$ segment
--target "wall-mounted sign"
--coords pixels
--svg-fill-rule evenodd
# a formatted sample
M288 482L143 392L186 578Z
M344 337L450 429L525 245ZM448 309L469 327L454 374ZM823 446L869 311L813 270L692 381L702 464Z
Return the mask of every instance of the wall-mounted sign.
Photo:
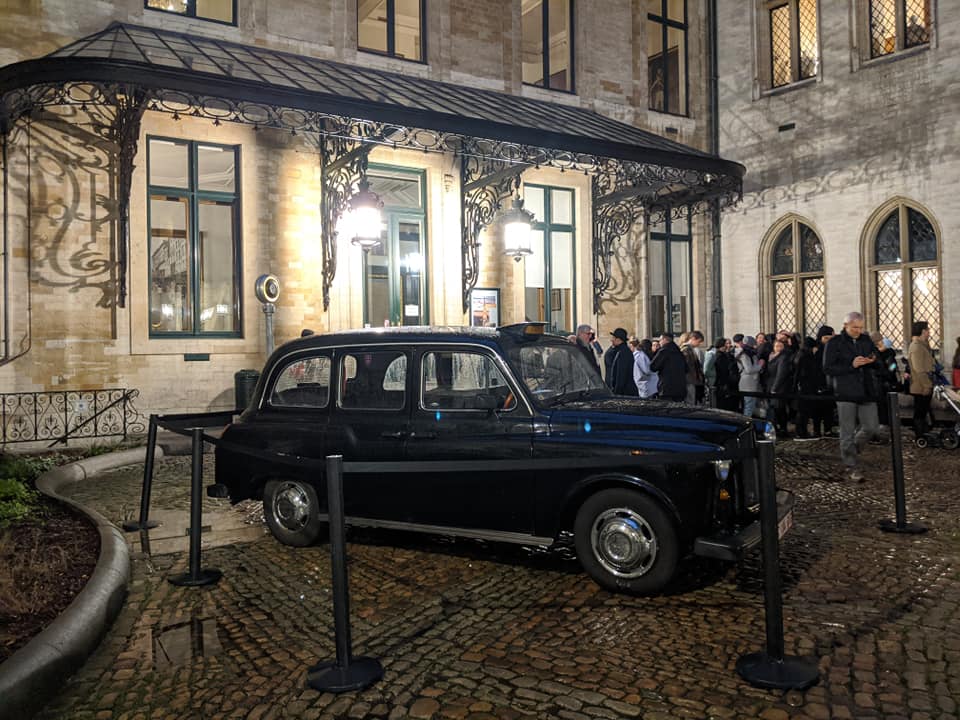
M500 324L499 314L500 290L496 288L473 288L470 297L471 326L496 327Z

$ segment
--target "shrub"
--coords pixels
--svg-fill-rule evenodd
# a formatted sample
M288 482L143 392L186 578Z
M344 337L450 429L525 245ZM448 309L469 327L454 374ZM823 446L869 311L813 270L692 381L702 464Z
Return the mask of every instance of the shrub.
M30 514L38 504L38 497L36 492L28 488L21 480L14 478L0 478L0 528L14 520L18 520Z

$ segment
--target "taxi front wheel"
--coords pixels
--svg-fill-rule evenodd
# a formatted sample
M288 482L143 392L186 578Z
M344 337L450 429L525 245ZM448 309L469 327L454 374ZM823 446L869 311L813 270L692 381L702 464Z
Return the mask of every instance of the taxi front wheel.
M266 483L263 496L264 516L271 533L283 544L301 547L311 545L319 539L326 526L319 518L319 505L316 490L311 484L297 480L271 480Z
M574 540L578 558L586 571L599 585L611 591L638 594L650 594L661 590L671 579L676 569L679 557L677 533L671 520L661 506L653 499L635 490L616 488L598 492L587 499L577 513L574 529Z

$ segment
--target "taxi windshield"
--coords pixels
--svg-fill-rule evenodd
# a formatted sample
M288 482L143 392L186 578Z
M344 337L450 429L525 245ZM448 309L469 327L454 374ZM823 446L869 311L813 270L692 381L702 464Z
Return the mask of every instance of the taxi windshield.
M537 342L519 344L511 349L510 356L519 378L527 387L538 404L546 406L589 398L607 397L611 394L604 384L597 368L576 345L559 339L545 338Z

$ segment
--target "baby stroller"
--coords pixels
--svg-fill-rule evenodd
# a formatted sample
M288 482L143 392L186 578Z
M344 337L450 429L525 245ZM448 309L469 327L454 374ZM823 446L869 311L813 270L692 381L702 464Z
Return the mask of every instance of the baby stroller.
M958 417L953 426L940 431L938 439L941 446L952 450L960 446L960 395L945 382L934 386L933 395L947 404ZM925 436L916 440L917 447L927 447L928 440Z

